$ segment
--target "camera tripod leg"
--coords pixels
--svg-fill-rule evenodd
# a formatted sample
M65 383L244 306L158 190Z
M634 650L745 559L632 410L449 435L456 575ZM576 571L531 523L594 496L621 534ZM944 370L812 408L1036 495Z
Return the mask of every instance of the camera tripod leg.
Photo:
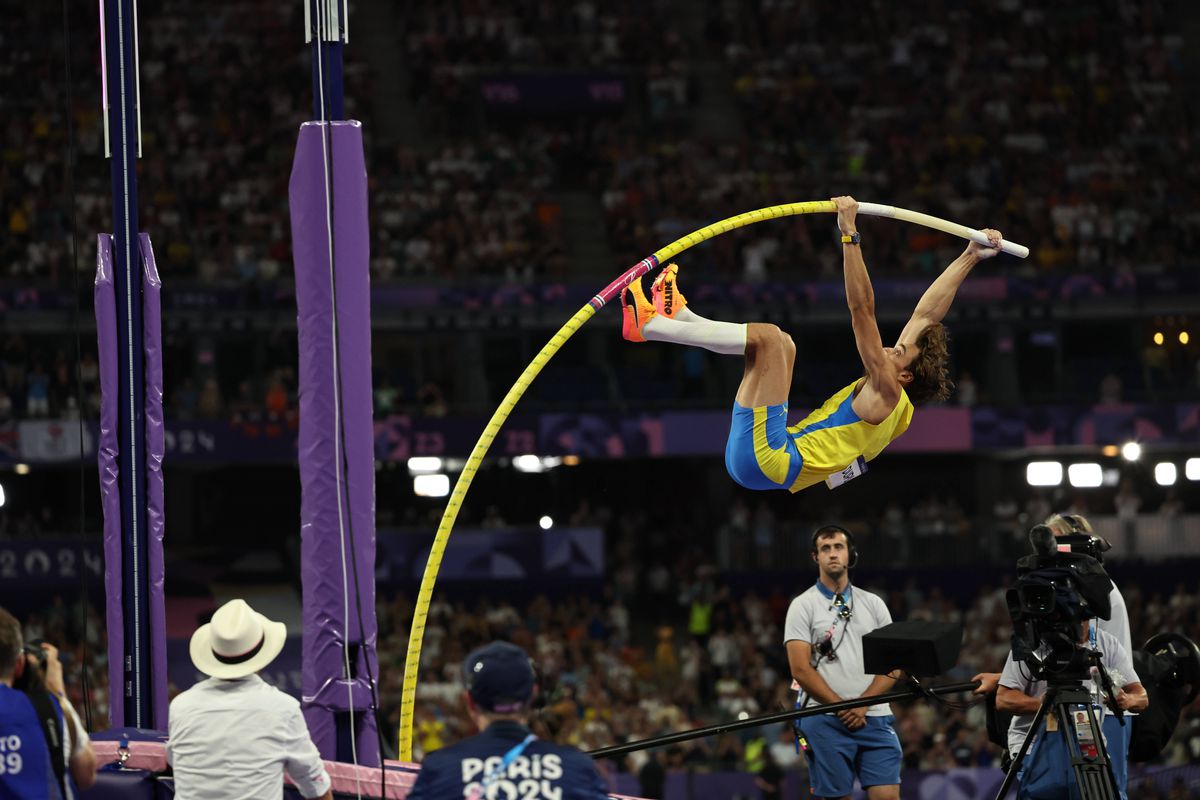
M1003 782L994 800L1003 800L1006 796L1019 771L1033 739L1033 735L1043 723L1048 710L1050 706L1047 702L1043 701L1036 714L1031 724L1028 732L1016 756L1010 765Z
M1102 733L1102 729L1096 718L1089 693L1081 689L1061 689L1052 686L1047 691L1017 755L1011 764L995 800L1003 800L1017 775L1034 738L1043 728L1048 713L1054 713L1071 763L1076 785L1082 800L1120 800L1121 796L1116 783ZM1085 755L1075 734L1072 706L1081 706L1085 709L1092 738L1097 750L1096 755Z
M1094 707L1090 702L1083 704L1091 736L1096 748L1096 756L1085 755L1075 732L1074 723L1072 705L1079 705L1068 699L1060 699L1055 707L1064 741L1072 766L1076 783L1082 800L1120 800L1121 794L1117 785L1102 732L1102 725L1097 720Z

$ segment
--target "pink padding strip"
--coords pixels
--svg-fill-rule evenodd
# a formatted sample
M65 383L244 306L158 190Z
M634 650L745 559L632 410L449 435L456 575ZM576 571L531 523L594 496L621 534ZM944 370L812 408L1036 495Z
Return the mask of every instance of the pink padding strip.
M325 766L335 793L354 795L360 793L365 798L379 798L380 775L377 769L336 762L326 761ZM162 772L167 768L165 743L137 741L129 743L130 757L125 764L126 768ZM395 800L404 800L415 781L420 768L420 764L388 760L386 764L386 797ZM93 746L99 765L104 765L117 760L118 743L114 741L93 741ZM630 797L612 795L613 800L638 800ZM285 782L292 783L285 776Z

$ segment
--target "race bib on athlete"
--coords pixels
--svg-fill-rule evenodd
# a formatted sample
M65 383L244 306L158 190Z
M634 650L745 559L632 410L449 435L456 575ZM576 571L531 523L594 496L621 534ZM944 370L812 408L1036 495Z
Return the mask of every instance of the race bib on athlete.
M825 480L826 485L831 489L836 488L853 479L865 474L868 471L866 459L860 455L855 461L839 472L829 475Z

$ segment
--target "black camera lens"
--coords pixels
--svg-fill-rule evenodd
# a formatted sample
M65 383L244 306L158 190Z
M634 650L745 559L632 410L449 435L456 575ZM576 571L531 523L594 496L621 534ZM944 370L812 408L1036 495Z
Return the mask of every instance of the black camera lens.
M1018 594L1022 609L1025 613L1038 616L1046 616L1055 610L1055 591L1053 585L1025 585L1018 588Z

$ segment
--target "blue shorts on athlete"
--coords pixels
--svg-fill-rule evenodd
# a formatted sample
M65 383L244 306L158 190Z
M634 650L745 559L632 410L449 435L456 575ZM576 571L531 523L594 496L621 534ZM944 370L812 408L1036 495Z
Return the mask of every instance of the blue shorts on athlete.
M810 746L809 771L813 796L825 798L839 798L852 794L856 776L864 789L879 785L899 785L902 760L902 750L893 728L894 716L867 716L865 727L851 732L836 715L826 714L801 719L798 726Z

